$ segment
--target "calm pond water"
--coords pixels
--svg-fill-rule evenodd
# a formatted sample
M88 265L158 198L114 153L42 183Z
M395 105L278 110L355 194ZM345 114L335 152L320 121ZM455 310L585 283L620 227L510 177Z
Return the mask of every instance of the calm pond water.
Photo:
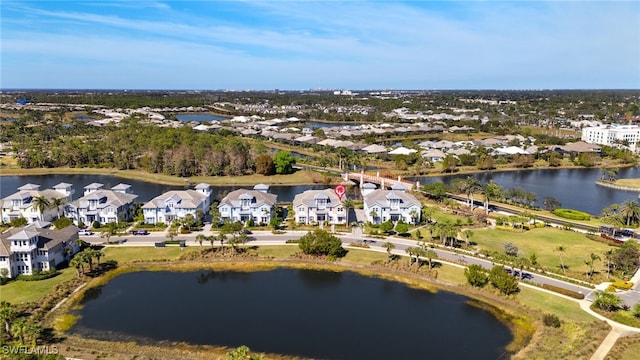
M41 189L51 188L56 185L62 182L73 184L75 191L73 198L74 200L82 196L84 191L84 187L92 183L96 182L104 184L104 188L108 189L120 183L125 183L131 185L133 193L139 195L135 202L146 202L159 195L167 191L177 189L186 189L187 187L157 184L136 180L125 179L113 176L101 175L76 175L54 174L52 175L8 176L4 176L0 177L0 199L8 196L18 191L17 188L25 184L30 183L41 185ZM278 196L278 202L292 202L295 195L310 189L322 189L327 188L323 185L307 185L287 186L278 185L270 186L270 192ZM229 192L238 189L243 188L242 186L212 186L214 198L220 199ZM359 191L352 189L351 197L360 198ZM245 188L252 188L252 186L246 186Z
M346 272L340 273L290 269L278 269L270 271L242 273L225 271L171 272L141 272L124 274L112 280L79 310L80 318L71 331L85 337L126 341L157 342L163 340L234 347L246 345L253 351L287 354L322 359L491 359L508 358L503 348L513 339L509 329L488 312L467 303L468 298L447 292L432 293L411 288L403 284Z
M584 211L593 215L599 215L603 208L615 203L620 203L630 200L638 199L638 193L607 188L595 184L596 180L601 178L601 169L545 169L543 170L526 170L502 172L490 172L471 174L483 184L492 180L503 187L504 190L518 187L530 192L537 194L537 206L542 206L542 202L545 197L553 197L559 200L563 207ZM417 178L422 185L430 182L441 181L449 185L452 180L469 176L461 174L441 177ZM640 168L636 167L620 169L617 177L621 179L626 178L640 178Z
M215 121L220 121L229 119L230 118L209 114L175 114L176 119L180 121L187 122L194 121L199 122L204 121L208 122Z

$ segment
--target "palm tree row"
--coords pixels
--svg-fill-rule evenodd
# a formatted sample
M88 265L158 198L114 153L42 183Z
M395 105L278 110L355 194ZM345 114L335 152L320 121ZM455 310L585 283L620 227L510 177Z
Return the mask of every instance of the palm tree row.
M70 261L69 266L76 268L78 275L85 272L84 265L87 264L89 268L89 272L93 270L94 263L93 262L94 258L96 259L97 265L100 265L100 259L105 255L102 251L95 249L91 248L87 248L82 251L76 254Z

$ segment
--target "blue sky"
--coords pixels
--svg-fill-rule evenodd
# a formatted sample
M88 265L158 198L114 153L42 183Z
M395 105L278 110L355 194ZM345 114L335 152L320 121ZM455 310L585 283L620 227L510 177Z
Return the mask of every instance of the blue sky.
M94 1L25 1L3 0L0 4L0 88L155 89L420 89L582 89L640 88L640 2L636 1L355 1Z

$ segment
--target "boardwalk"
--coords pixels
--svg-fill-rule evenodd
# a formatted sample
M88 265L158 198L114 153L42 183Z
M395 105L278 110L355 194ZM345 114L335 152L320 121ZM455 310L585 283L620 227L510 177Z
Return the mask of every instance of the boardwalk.
M378 172L374 175L368 175L363 172L357 173L353 173L349 172L342 175L345 180L351 180L360 183L360 186L365 183L370 183L378 185L381 189L384 188L390 188L396 185L401 185L405 187L409 190L416 188L419 188L419 183L416 183L403 179L399 176L395 179L381 177Z

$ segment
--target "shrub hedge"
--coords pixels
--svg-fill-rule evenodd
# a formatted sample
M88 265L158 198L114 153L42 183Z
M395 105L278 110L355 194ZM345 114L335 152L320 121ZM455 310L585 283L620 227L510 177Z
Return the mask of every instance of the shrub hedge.
M634 285L632 282L616 281L612 283L612 287L613 286L618 289L625 290L629 290Z
M584 299L585 295L581 293L576 292L562 288L547 284L542 284L542 288L545 289L565 295L573 298L581 300Z
M574 220L590 220L590 215L587 213L576 210L570 209L556 209L553 211L554 215L564 218Z

